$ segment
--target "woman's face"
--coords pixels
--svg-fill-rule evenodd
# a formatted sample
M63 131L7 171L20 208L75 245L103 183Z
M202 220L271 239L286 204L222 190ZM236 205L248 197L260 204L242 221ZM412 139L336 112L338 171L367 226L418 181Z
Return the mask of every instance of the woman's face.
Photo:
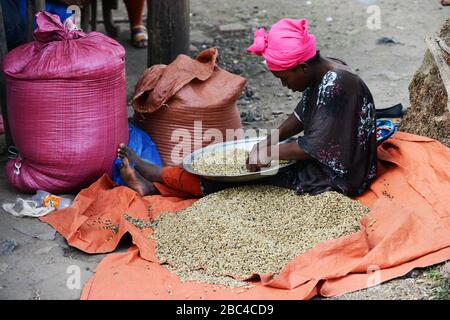
M280 79L283 86L288 88L293 91L297 91L302 92L308 87L311 81L311 74L310 76L311 71L309 66L305 64L301 64L291 69L286 71L272 71L272 73L275 77Z

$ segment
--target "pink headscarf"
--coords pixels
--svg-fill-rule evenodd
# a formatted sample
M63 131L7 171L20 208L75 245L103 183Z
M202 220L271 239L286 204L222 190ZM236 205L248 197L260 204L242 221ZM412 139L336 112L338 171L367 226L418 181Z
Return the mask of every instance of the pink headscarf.
M264 57L267 63L269 70L274 71L283 71L291 69L297 65L310 59L315 56L317 51L316 46L316 39L314 35L308 33L308 21L305 19L298 20L292 19L282 19L271 27L268 34L263 27L259 29L254 33L254 43L246 51L253 52L260 56Z

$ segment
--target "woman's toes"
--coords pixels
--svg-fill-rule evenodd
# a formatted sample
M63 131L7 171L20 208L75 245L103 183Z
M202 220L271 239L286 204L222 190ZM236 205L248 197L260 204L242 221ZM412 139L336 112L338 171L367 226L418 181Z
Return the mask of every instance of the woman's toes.
M128 148L125 144L121 143L120 145L119 143L119 147L118 149L123 152L126 152Z
M126 157L127 157L127 149L128 149L124 144L120 144L118 150L117 148L117 153L118 157L122 159Z

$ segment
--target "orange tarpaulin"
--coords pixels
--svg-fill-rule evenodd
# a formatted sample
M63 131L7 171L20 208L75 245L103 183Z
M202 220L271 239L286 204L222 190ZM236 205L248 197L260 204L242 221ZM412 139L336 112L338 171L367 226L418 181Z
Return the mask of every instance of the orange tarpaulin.
M127 212L131 216L151 219L164 212L180 210L192 204L194 199L187 200L173 197L152 196L141 198L133 191L124 187L114 187L108 178L104 177L78 195L72 207L46 216L42 220L52 225L68 240L69 244L89 253L113 251L123 234L129 231L135 245L128 252L108 255L98 266L95 274L86 284L81 299L307 299L316 295L333 296L364 288L404 275L414 268L432 265L450 259L450 209L447 205L450 198L450 149L431 139L403 133L397 133L378 148L379 166L378 176L367 192L357 199L372 208L370 213L361 220L361 230L349 236L323 242L291 261L276 278L268 274L256 275L252 280L253 287L249 289L231 289L196 283L181 283L178 277L160 265L155 256L156 243L148 238L151 229L140 230L123 218L123 214ZM110 223L119 225L119 231L116 235L109 229L101 229L94 223L99 217L104 220L111 219Z

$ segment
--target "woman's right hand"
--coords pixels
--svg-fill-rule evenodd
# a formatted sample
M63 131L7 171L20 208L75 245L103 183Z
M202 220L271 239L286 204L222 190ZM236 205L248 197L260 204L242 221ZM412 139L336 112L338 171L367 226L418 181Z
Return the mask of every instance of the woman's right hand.
M248 171L253 172L260 171L261 168L269 166L271 161L270 157L268 153L268 140L264 140L254 145L246 161L246 167Z

